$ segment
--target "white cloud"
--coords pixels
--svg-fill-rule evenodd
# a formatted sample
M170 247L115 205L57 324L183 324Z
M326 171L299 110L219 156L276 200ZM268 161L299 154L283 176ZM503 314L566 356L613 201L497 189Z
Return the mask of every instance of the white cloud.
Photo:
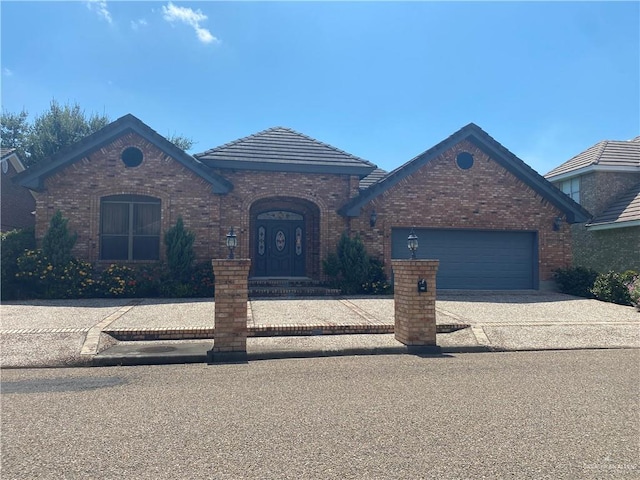
M141 27L147 26L148 24L147 20L143 18L140 19L131 21L131 27L133 30L137 30Z
M90 10L94 10L109 23L112 23L112 19L111 14L108 9L106 0L87 0L87 6Z
M190 8L176 6L170 1L167 6L162 6L163 16L165 20L172 23L177 21L184 23L193 27L199 40L204 43L218 42L218 39L212 35L210 31L199 24L209 18L199 10L194 10Z
M13 71L6 67L2 68L2 75L3 75L8 77L13 76Z

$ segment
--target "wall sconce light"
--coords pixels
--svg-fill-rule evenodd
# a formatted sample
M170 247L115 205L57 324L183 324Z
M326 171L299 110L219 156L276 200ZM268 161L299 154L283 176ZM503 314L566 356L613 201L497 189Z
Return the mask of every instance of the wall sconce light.
M411 231L407 239L408 248L411 252L411 259L416 259L416 252L418 248L418 238L414 231L414 228L412 227Z
M229 250L228 260L229 259L234 259L234 250L237 246L237 237L235 233L234 232L233 227L231 227L229 232L226 236L226 245Z
M375 210L376 209L372 210L370 217L370 224L371 228L375 227L377 220L377 214Z
M559 216L555 218L553 224L553 231L558 231L561 229L563 221L563 217Z

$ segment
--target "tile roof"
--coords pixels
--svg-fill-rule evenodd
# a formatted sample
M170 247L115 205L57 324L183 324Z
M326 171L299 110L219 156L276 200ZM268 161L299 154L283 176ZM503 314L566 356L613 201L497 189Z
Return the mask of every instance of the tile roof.
M604 225L615 226L625 226L621 224L628 222L640 222L640 182L619 197L600 215L587 224L587 227L592 227Z
M371 186L381 180L386 176L388 172L379 168L377 168L368 175L360 180L359 185L359 190L363 190Z
M280 127L274 127L194 155L197 159L210 167L259 170L358 174L364 177L376 168L374 164L327 144L288 128Z
M640 170L640 135L632 140L624 141L605 140L596 144L565 162L552 170L545 175L546 178L553 177L575 171L584 168L592 166L617 167L636 167Z

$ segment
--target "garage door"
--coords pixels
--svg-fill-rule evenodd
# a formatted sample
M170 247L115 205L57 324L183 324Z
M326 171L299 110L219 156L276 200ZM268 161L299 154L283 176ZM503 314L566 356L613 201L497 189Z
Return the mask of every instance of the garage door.
M421 229L415 228L419 241L419 246L416 256L422 259L436 259L440 261L437 277L437 289L443 289L501 290L526 289L538 288L537 275L537 241L535 232L509 231L485 231L465 230ZM392 259L407 259L411 256L406 244L410 229L401 228L392 230Z

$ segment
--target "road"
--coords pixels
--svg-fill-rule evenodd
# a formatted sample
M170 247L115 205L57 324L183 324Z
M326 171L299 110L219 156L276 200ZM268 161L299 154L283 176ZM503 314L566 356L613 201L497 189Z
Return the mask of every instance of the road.
M257 361L239 365L192 365L58 369L2 370L2 479L206 479L274 479L551 478L640 478L640 349L467 354L440 357L392 356L369 356Z

